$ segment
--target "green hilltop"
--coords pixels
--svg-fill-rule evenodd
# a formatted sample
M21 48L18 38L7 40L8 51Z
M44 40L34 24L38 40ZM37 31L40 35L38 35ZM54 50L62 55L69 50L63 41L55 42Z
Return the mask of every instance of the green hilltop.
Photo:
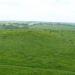
M38 23L33 25L33 23L29 24L28 26L27 22L24 26L26 25L29 27L21 28L23 27L19 28L6 28L0 29L0 75L75 75L75 34L74 25L66 25L54 23ZM3 26L10 26L7 24L13 25L11 26L19 25L21 24L15 23L10 23L2 22L4 23L0 23ZM62 25L63 27L63 28L61 27ZM47 28L45 27L48 26Z

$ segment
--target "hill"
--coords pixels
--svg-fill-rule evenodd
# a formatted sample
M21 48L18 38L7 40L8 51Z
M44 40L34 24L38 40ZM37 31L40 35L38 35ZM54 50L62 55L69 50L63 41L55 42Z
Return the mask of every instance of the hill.
M59 30L75 30L75 23L68 23L54 22L46 22L32 21L23 21L25 22L21 21L16 21L12 22L14 21L10 21L6 22L8 21L2 21L4 22L0 22L0 29L36 29L34 30L38 29L36 30L41 29L46 29Z
M46 29L48 30L40 29L42 30L30 29L17 29L13 30L0 30L0 74L3 75L75 75L75 31L73 30L63 30L65 31L59 30L54 30Z

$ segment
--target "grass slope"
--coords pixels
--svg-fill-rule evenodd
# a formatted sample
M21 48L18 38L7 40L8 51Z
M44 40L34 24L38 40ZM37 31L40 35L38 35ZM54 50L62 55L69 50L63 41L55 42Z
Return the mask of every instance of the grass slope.
M30 30L16 29L18 30L0 30L0 75L75 75L75 31L70 31L66 30L62 31L54 30L32 30L28 29Z

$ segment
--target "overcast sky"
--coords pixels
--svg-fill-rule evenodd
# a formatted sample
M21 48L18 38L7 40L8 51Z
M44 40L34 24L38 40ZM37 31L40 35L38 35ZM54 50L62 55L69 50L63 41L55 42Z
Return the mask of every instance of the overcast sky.
M0 18L1 22L3 20L17 20L21 21L20 20L26 21L30 20L28 21L50 21L54 22L52 21L61 22L75 22L75 0L0 0Z

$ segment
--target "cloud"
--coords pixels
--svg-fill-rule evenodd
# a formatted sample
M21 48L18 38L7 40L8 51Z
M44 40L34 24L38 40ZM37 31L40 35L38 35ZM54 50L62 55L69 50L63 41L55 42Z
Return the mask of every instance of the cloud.
M70 22L70 21L73 22L75 21L75 8L74 10L75 4L74 5L75 1L73 0L0 0L0 20L34 20L49 21L62 21L67 22L65 21Z

